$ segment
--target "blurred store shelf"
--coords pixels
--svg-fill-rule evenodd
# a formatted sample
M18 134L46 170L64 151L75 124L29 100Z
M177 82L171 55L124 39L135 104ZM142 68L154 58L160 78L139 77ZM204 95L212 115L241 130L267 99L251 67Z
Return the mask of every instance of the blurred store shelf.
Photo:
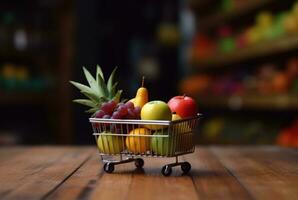
M197 100L200 104L201 105L205 107L220 108L225 108L233 110L247 109L266 110L286 110L284 109L293 110L298 110L298 96L285 95L255 96L238 96L234 95L236 96L220 96L220 98L215 96L199 96L196 98Z
M0 92L0 105L25 105L23 104L30 105L41 105L47 102L46 100L48 99L48 95L43 92Z
M218 25L230 19L234 18L248 14L253 11L260 8L265 5L274 2L274 0L251 0L247 1L244 1L239 5L232 8L230 10L217 12L206 17L201 19L199 22L199 26L200 30L204 30L216 27Z
M199 68L220 67L237 62L243 61L269 55L281 53L289 51L298 49L298 35L289 35L291 36L286 36L279 39L274 40L270 40L259 43L245 48L235 50L229 53L215 55L209 58L202 58L204 59L197 58L193 58L190 60L190 64L195 67Z

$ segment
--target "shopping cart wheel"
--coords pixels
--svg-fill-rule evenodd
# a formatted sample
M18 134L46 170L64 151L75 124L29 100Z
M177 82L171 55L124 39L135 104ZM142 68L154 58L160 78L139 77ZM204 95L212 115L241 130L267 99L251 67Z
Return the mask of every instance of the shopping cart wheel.
M114 164L112 163L105 163L103 169L104 167L104 171L108 173L112 173L114 170Z
M188 173L189 172L191 168L191 164L188 162L184 162L183 164L182 162L181 169L184 173Z
M137 158L135 161L135 166L139 169L143 167L144 165L144 160L140 158Z
M165 165L162 169L161 171L164 176L167 176L171 175L172 171L172 167L168 165Z

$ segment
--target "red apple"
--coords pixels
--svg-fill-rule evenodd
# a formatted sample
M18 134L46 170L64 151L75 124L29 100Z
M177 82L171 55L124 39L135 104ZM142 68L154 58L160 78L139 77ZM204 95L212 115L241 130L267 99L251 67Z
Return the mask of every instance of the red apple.
M197 112L198 112L197 105L194 99L190 97L186 96L175 96L169 100L168 104L173 114L174 112L176 113L183 118L186 118L196 116Z

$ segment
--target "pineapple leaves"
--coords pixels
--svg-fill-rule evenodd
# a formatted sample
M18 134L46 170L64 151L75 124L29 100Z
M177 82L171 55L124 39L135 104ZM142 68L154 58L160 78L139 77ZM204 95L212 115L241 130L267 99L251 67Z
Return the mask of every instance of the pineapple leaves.
M81 104L92 108L96 107L96 105L93 101L86 99L75 99L77 100L73 100L73 102Z
M89 87L77 82L71 81L69 82L81 91L83 91L89 93L93 93L94 91L90 88Z
M115 100L118 104L120 102L121 98L122 90L117 90L118 84L118 82L114 82L115 80L115 76L117 69L117 67L115 67L106 82L104 76L103 72L99 65L97 65L96 68L96 77L92 76L93 75L89 72L87 68L83 67L83 71L87 81L89 85L84 85L80 83L72 81L69 82L78 89L79 89L82 94L88 98L84 99L77 99L72 101L74 102L89 107L89 109L85 112L94 114L97 110L98 111L102 104L111 100Z
M110 93L111 93L112 89L113 89L114 77L117 70L117 67L115 67L110 76L107 83L107 88Z
M116 93L116 89L118 85L118 82L115 82L117 83L113 83L115 84L113 85L111 90L110 93L109 97L112 98L114 97Z
M98 80L98 87L100 96L108 97L109 92L107 88L107 86L104 81L102 77L101 78L100 74L97 76Z
M100 66L98 64L96 67L96 81L98 84L98 75L100 75L101 76L103 80L105 80L104 77L104 75Z
M99 108L91 108L87 110L84 112L94 114L98 109Z
M121 101L120 100L121 95L123 91L122 90L118 90L113 99L114 100L117 102Z
M91 88L95 93L96 94L98 94L98 85L96 81L92 75L90 73L84 66L83 69L83 70L86 78Z
M85 91L81 91L81 93L85 95L87 97L92 101L95 103L98 103L100 100L98 96L96 94L87 92Z

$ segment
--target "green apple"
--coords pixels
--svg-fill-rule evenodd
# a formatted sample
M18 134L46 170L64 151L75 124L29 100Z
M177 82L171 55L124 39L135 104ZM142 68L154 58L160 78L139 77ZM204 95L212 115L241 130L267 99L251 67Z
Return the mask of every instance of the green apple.
M172 118L172 116L171 111L169 107L165 102L157 100L153 101L151 101L147 103L142 107L141 112L141 119L144 120L166 120L170 121ZM147 125L144 127L151 129L151 130L155 130L164 128L166 128L160 125Z
M122 152L120 151L123 151L125 147L125 139L123 136L119 136L107 135L109 134L113 134L109 132L103 132L98 136L97 141L97 143L99 150L101 153L110 154L118 154Z
M158 137L157 135L167 135L168 133L168 129L162 129L155 131L153 135L156 135L156 136L151 138L151 149L156 155L161 156L171 156L175 154L176 146L174 138L170 135L168 136L170 137Z

